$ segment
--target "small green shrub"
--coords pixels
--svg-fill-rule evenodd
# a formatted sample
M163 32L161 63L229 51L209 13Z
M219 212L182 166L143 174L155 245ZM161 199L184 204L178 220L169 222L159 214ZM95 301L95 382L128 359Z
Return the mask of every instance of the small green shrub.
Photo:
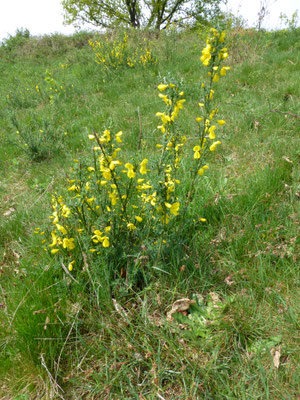
M32 161L37 162L50 158L58 151L62 148L62 143L65 135L63 131L57 129L50 120L39 118L36 113L31 113L28 119L22 122L13 114L11 118L12 125L16 128L16 144L21 148L22 148Z
M113 42L106 34L103 38L99 38L94 41L90 40L89 43L94 51L97 63L104 67L105 70L116 70L121 67L128 67L132 68L138 65L147 66L145 65L157 63L157 59L152 55L151 43L144 38L144 40L139 42L134 48L129 45L128 40L128 36L126 32L124 32L123 37L119 35Z
M114 133L107 129L101 134L94 132L88 137L95 142L91 159L81 158L74 160L73 175L68 180L68 187L64 195L54 194L52 200L53 212L51 216L53 226L50 230L48 239L43 239L45 250L50 252L70 271L74 270L76 276L86 272L86 259L90 260L101 268L107 268L111 281L121 276L126 276L129 282L135 282L137 276L143 276L144 281L150 279L153 270L164 257L165 249L176 246L180 233L199 229L206 220L198 215L198 209L195 213L193 203L196 186L209 167L206 161L221 143L216 137L217 126L222 127L226 121L216 118L219 111L214 99L214 86L230 67L222 66L223 61L229 54L224 44L225 32L219 33L213 28L200 58L205 67L209 69L207 83L202 82L202 91L199 106L201 116L196 116L195 133L192 142L188 141L177 120L185 102L184 92L180 90L174 80L164 82L158 85L159 95L165 106L165 110L156 114L160 121L157 128L161 133L160 143L156 144L156 156L152 159L128 158L122 147L122 131Z
M30 33L28 29L20 28L22 29L17 29L15 35L9 35L8 38L4 39L2 43L1 42L1 47L11 52L12 51L23 45L30 37Z

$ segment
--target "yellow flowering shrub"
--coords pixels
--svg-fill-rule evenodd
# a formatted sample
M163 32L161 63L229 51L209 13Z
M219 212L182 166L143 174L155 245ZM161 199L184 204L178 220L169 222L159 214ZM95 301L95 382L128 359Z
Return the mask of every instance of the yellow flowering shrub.
M90 40L89 43L94 52L96 61L99 65L103 66L105 70L115 70L123 66L132 68L138 65L146 66L148 64L153 64L157 62L157 59L153 56L150 42L145 39L136 45L134 49L129 46L127 33L125 32L122 37L112 40L106 35L94 41Z
M202 97L199 102L200 113L195 117L197 126L196 143L189 143L185 134L178 127L177 121L186 101L184 94L174 82L164 82L158 85L158 94L165 109L156 113L161 140L156 145L157 154L154 160L133 158L129 159L123 155L123 131L115 132L107 129L100 133L93 132L89 135L93 148L91 159L74 159L73 176L68 178L68 186L64 195L54 194L52 200L52 227L49 232L48 239L43 239L44 249L57 257L69 270L78 272L84 268L86 256L103 261L111 265L115 276L119 276L124 267L134 269L145 265L143 260L151 258L150 249L159 248L168 243L174 229L179 229L184 220L186 212L193 198L196 182L209 168L205 157L207 153L216 151L221 142L217 139L218 129L224 125L225 121L217 117L218 109L214 101L214 85L228 68L221 65L228 55L227 49L223 45L225 33L220 33L213 29L200 58L204 66L208 68L208 82L202 84ZM207 220L198 216L198 220L202 222ZM190 165L187 173L185 165Z

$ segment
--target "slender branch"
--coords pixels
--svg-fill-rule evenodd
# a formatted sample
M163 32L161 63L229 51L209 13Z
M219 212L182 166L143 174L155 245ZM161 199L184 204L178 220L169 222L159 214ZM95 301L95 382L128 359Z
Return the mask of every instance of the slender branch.
M142 133L142 125L141 121L140 108L138 107L137 109L139 121L139 126L140 130L139 137L138 149L139 151L141 147Z
M274 113L286 114L296 118L299 119L300 119L300 115L295 114L288 111L272 110L270 110L269 113L273 112Z

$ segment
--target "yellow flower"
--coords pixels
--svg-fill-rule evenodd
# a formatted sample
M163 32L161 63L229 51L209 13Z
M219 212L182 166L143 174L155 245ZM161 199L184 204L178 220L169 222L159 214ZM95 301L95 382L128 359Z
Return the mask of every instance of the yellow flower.
M209 116L209 120L212 120L216 112L217 114L218 110L217 108L213 110L212 110Z
M62 216L66 218L68 218L70 216L71 212L69 208L65 205L63 205L62 210Z
M178 211L180 207L180 202L175 202L175 203L171 205L170 203L165 203L166 207L169 208L170 212L170 214L174 215L175 216L179 215Z
M117 160L114 160L110 162L109 167L110 170L114 170L115 166L119 165L123 165L122 164L121 162Z
M196 117L196 122L200 123L203 119L202 117Z
M56 224L57 229L62 232L63 235L66 235L67 234L67 230L61 225L60 224Z
M52 239L52 243L48 246L50 247L53 247L58 244L58 236L57 238L56 234L54 230L53 232L51 232Z
M223 125L226 123L225 120L217 120L217 123L222 126Z
M182 100L178 100L176 103L176 104L180 110L181 109L183 108L183 103L186 102L186 99L180 99Z
M219 75L217 74L215 74L213 78L213 82L216 83L219 81Z
M225 31L222 31L219 37L219 43L223 43L225 38Z
M118 143L122 143L121 137L123 133L124 132L120 131L115 135L116 139L116 140Z
M111 192L113 193L109 193L109 195L111 202L112 206L116 205L117 203L117 197L115 193L115 191Z
M216 128L215 124L214 126L213 124L209 129L209 139L213 140L214 138L215 140L216 135L215 137L215 132L214 132Z
M217 141L213 143L210 147L210 151L215 151L217 145L221 144L221 141Z
M143 219L139 216L135 216L135 218L138 222L142 222Z
M71 250L75 248L74 239L75 238L69 238L71 239L65 238L63 240L63 248L67 248L67 249Z
M199 159L201 156L200 151L201 149L199 145L196 145L196 147L195 145L193 149L194 153L194 159Z
M67 191L78 191L78 186L74 185L73 185L67 189L69 190Z
M161 92L158 96L168 105L170 105L172 103L171 99L168 99L167 95L163 95Z
M204 107L204 103L199 102L199 104L198 102L199 107Z
M160 149L163 147L161 144L156 144L156 146L159 150Z
M202 56L200 58L201 62L202 60L203 65L208 66L211 58L211 52L210 54L211 49L211 45L210 44L206 44L208 45L202 50Z
M73 266L75 262L75 260L71 261L68 265L68 270L71 272L73 270Z
M98 242L102 241L102 232L98 231L100 230L96 230L93 232L94 234L92 237L93 242L96 243L100 243Z
M94 172L95 170L95 168L93 167L89 167L87 168L89 172Z
M135 226L133 223L128 223L127 226L128 230L132 231L137 228Z
M103 237L103 239L102 246L106 248L110 246L109 238L107 236Z
M52 249L51 252L52 254L56 254L59 250L60 249Z
M204 174L205 170L209 168L208 165L205 165L198 170L198 174L201 176Z
M157 111L156 116L161 117L163 125L166 125L169 121L170 123L171 119L170 116L165 114L165 113L158 112Z
M225 66L221 68L220 73L221 76L225 76L228 69L229 71L230 69L230 67L225 67Z
M104 179L109 180L111 180L111 172L109 168L106 168L102 167L101 171L104 178Z
M146 166L148 162L148 159L144 159L140 164L140 172L141 174L145 174L149 171Z
M157 87L159 91L163 91L168 88L168 85L164 84L159 84L161 85L157 85L159 86Z
M91 206L91 205L95 199L95 197L92 197L87 199L87 203Z
M134 166L132 164L128 163L126 163L125 166L125 168L127 168L127 175L129 178L133 178L137 175L136 174L134 171Z
M111 139L111 135L109 130L105 130L103 133L102 139L103 137L108 143Z
M203 222L207 222L207 219L205 218L199 218L199 221Z
M95 139L95 136L90 134L89 136L88 134L88 138L91 140Z

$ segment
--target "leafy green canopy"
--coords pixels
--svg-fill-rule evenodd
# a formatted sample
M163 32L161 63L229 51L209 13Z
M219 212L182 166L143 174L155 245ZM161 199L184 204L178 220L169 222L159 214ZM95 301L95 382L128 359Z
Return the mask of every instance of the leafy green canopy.
M226 0L63 0L62 3L65 13L65 22L69 24L75 23L79 25L83 23L90 23L96 26L107 28L118 26L130 26L136 28L144 27L151 28L158 30L163 29L171 22L186 21L193 21L207 19L207 17L219 11L219 5Z

